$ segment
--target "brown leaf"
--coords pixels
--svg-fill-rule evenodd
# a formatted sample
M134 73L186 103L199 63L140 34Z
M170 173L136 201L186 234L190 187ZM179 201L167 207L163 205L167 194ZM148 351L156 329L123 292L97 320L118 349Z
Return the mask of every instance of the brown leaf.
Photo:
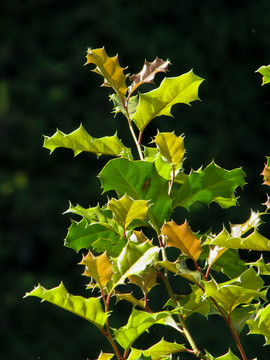
M152 62L145 61L144 65L141 71L140 72L129 77L132 82L131 86L129 86L128 91L129 89L129 94L133 93L135 89L139 86L144 83L153 83L156 73L161 72L167 72L168 70L168 66L171 62L168 60L164 61L161 59L157 58Z
M164 224L161 230L161 234L167 236L167 247L175 247L179 249L186 255L193 259L195 261L197 260L202 250L200 240L194 235L186 221L181 225L177 225L173 220Z

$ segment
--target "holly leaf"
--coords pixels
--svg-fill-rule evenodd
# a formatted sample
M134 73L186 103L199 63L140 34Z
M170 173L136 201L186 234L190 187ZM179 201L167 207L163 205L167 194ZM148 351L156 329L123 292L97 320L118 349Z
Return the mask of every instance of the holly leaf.
M118 329L114 329L114 333L115 339L122 348L127 349L131 346L138 337L150 328L153 324L163 324L165 319L171 314L165 311L156 313L148 313L144 311L140 311L135 309L133 309L131 314L126 325L121 327Z
M228 353L227 353L224 355L214 359L218 360L240 360L240 358L234 355L230 349L229 349Z
M167 219L171 212L171 199L168 193L168 181L163 178L158 174L154 163L150 163L145 161L130 161L126 159L121 158L111 160L107 163L99 175L104 191L115 190L119 198L126 194L134 200L149 200L150 206L149 205L148 216L149 220L158 233L165 219Z
M157 284L156 281L157 276L155 270L151 268L147 268L140 276L134 275L129 276L129 281L134 284L135 284L140 287L143 293L147 293Z
M199 201L207 205L214 201L219 204L222 208L227 208L236 205L237 201L235 197L234 192L237 187L242 187L246 184L244 179L245 175L242 169L234 169L230 171L223 169L212 162L203 170L193 171L192 169L189 175L184 181L179 190L172 190L173 204L173 208L180 206L184 207L188 209L194 202Z
M178 302L180 305L180 310L182 315L185 319L189 316L196 312L206 317L209 315L210 311L210 305L207 299L204 298L204 293L202 289L197 286L199 285L190 285L192 290L192 292L184 297L185 298L180 298L179 297Z
M146 356L151 356L151 360L157 360L162 359L173 354L181 352L185 352L186 350L185 346L182 344L178 344L174 342L169 342L163 339L161 341L155 344L149 348L145 350L143 350L143 354Z
M65 134L57 129L56 133L51 137L44 136L44 147L50 150L50 154L57 148L61 147L70 149L74 151L74 155L76 156L83 151L94 153L98 156L102 155L119 156L125 156L129 158L131 157L131 153L129 149L124 146L117 136L117 135L100 138L95 138L89 135L81 124L78 129L69 134Z
M84 275L94 279L97 284L98 284L99 288L104 289L109 281L110 281L112 274L112 265L106 253L105 252L100 255L95 257L90 251L89 251L87 255L83 257L82 261L78 264L85 266L85 270L83 274ZM93 287L92 282L92 280L89 285L94 288L95 284Z
M133 93L138 87L144 83L153 83L156 73L161 72L167 72L168 70L168 66L170 65L170 61L168 60L164 61L156 56L156 59L152 62L145 61L144 65L141 71L137 74L135 74L129 77L130 81L132 81L131 87L130 85L128 89L129 90L129 94Z
M145 219L147 215L148 209L148 201L144 200L134 200L130 197L125 194L121 199L117 200L113 198L108 204L107 208L112 211L113 214L117 223L125 229L133 220L138 219Z
M73 213L84 218L86 221L87 225L98 222L105 223L109 223L111 218L112 218L112 213L104 207L102 208L98 205L95 207L90 207L86 209L79 205L73 206L70 202L68 210L65 211L64 214L69 213Z
M108 314L103 311L99 298L86 298L79 296L75 296L67 292L66 288L64 286L62 282L58 287L48 290L39 285L31 292L26 294L25 297L31 296L35 296L47 301L79 316L89 321L95 325L99 328L102 328L105 324Z
M168 247L175 247L181 250L186 256L190 257L193 261L197 261L198 258L202 250L200 240L194 235L186 221L181 225L177 225L173 220L164 224L161 229L161 234L167 237L166 243Z
M264 181L263 184L270 186L270 157L267 157L267 163L265 165L263 172L260 174L264 177Z
M111 94L109 97L112 102L113 100L114 107L113 112L116 114L120 112L121 112L125 115L123 116L127 116L127 112L122 100L117 94ZM131 118L133 116L136 111L136 110L138 103L138 95L137 95L130 97L127 104L128 114Z
M126 246L123 249L120 255L116 258L112 258L113 264L113 272L112 279L114 288L119 285L125 283L125 279L133 275L141 276L152 263L157 259L159 251L159 247L153 245L148 241L141 244L133 244L132 242L128 242Z
M99 74L104 77L104 82L102 86L112 87L117 94L123 99L127 91L126 80L126 76L123 72L124 68L120 67L118 60L118 56L117 55L113 57L109 57L104 48L93 49L89 48L87 51L87 61L85 65L92 63L96 65L96 67L93 71Z
M255 72L261 73L259 74L263 75L262 81L262 85L264 85L270 82L270 65L266 66L262 66Z
M94 250L97 252L104 252L106 251L108 255L113 257L118 256L127 242L125 238L120 235L118 231L107 223L93 223L88 225L87 221L83 218L80 222L72 221L68 231L67 237L65 239L64 246L71 248L77 252L82 249L87 249Z
M156 144L163 159L173 166L178 167L182 164L183 159L185 151L184 146L183 137L181 136L177 136L173 133L158 133L154 140Z
M203 79L195 75L192 70L189 72L177 77L164 79L158 88L147 93L139 94L139 101L136 112L132 117L136 125L141 132L143 131L153 118L163 115L172 116L171 112L171 108L174 104L181 103L189 104L195 100L199 100L198 93L198 88Z
M201 274L197 271L193 271L188 269L185 261L177 262L179 261L171 262L167 259L164 261L159 261L157 264L170 271L186 279L191 282L195 283L196 284L200 284L201 280Z
M270 305L269 303L266 307L259 310L255 318L251 319L246 322L250 329L249 334L260 334L264 336L266 341L265 345L270 345Z
M101 351L97 360L111 360L111 359L114 355L115 354L108 353L104 353Z

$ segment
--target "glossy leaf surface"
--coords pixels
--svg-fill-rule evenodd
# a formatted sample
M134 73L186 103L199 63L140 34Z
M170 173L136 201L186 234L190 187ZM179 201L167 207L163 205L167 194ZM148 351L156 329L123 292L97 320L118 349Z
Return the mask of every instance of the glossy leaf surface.
M144 161L130 161L126 159L115 159L108 162L99 175L104 191L115 190L120 198L126 194L135 200L149 200L149 207L148 216L154 227L159 231L165 219L169 217L171 210L171 199L168 194L168 182L158 174L154 164Z
M179 190L173 190L172 195L174 198L173 207L182 206L188 209L194 202L199 201L207 205L214 201L219 204L222 208L227 208L236 205L236 200L234 192L237 187L243 187L245 183L245 174L242 169L236 169L229 171L221 168L213 162L203 170L194 171L192 170L188 177L181 186Z
M44 141L44 147L50 150L51 153L57 148L61 147L70 149L74 151L75 156L84 151L94 153L98 156L102 154L104 155L117 156L115 157L123 155L130 157L131 155L129 149L126 148L118 138L116 134L114 136L99 138L95 138L89 135L83 127L82 124L78 129L69 134L65 134L59 130L51 137L45 136Z
M174 104L181 103L189 104L195 100L199 100L198 93L198 88L203 79L197 76L191 71L176 78L165 78L161 83L160 87L147 93L141 94L139 96L139 103L136 111L132 118L140 131L143 131L153 118L163 115L172 116L171 112L171 108Z
M93 71L99 74L104 77L104 81L103 86L112 87L117 94L123 99L127 91L126 81L126 77L123 72L124 68L120 67L118 60L118 56L109 57L104 48L92 49L88 48L87 55L87 61L85 65L92 63L96 65L96 67Z
M182 164L183 159L185 151L184 146L183 137L179 136L180 137L177 136L173 133L158 133L154 140L159 150L161 155L168 163L173 165L177 167Z
M35 296L47 301L79 316L89 321L101 329L105 323L108 315L104 312L100 303L100 299L96 298L85 298L80 296L76 296L69 294L62 283L58 287L48 290L39 285L31 292L26 294L26 296Z

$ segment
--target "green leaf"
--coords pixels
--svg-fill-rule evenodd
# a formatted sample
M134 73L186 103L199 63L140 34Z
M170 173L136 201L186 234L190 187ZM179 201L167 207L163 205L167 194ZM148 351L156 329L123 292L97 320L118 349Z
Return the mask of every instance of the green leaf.
M181 103L189 104L195 100L199 100L198 93L198 88L203 79L195 75L192 70L191 71L178 77L170 78L165 78L162 82L159 88L143 94L139 94L139 103L136 111L132 118L140 131L142 132L152 119L157 116L164 115L171 116L171 108L174 104Z
M214 201L219 204L222 208L227 208L236 205L236 199L234 193L235 190L238 186L242 188L246 182L244 181L245 174L241 168L229 171L221 168L213 162L203 170L193 171L192 169L186 181L181 186L179 190L172 190L172 196L174 197L173 208L180 206L184 207L188 209L194 202L199 201L207 205Z
M182 225L178 225L173 221L165 223L162 227L161 232L162 235L166 236L166 243L168 247L175 247L181 250L183 254L191 258L192 260L197 261L198 258L202 250L201 245L200 239L197 238L191 230L186 220Z
M264 180L263 184L266 185L270 186L270 157L265 157L267 158L267 162L264 167L263 172L260 174L263 176ZM268 203L267 206L268 208Z
M186 350L185 346L184 345L170 342L165 341L167 340L162 339L161 341L155 344L148 349L147 350L143 350L143 354L146 356L151 356L151 360L158 360L170 355L181 352L185 352Z
M68 229L68 233L64 244L65 246L73 249L77 252L82 249L86 249L95 250L98 252L102 252L107 251L108 256L118 256L122 250L126 243L126 239L121 236L117 231L109 225L105 223L93 223L89 225L85 219L84 219L79 222L72 221L70 228Z
M83 151L94 153L98 156L102 155L119 156L125 156L129 158L132 158L131 154L129 149L125 147L119 139L116 134L113 136L109 136L101 138L95 138L89 135L81 124L78 129L69 134L65 134L57 129L56 133L51 137L44 136L44 147L50 150L51 153L57 148L61 147L70 149L74 151L75 156L76 156Z
M195 283L196 284L200 284L201 280L201 274L197 271L193 271L188 269L185 261L177 262L179 261L171 262L167 260L163 261L159 261L158 264L168 270L186 279L191 282Z
M168 70L168 65L170 65L170 60L164 61L158 57L152 62L145 61L144 65L141 71L137 74L130 76L130 81L132 81L132 83L128 90L129 90L129 94L133 93L139 86L145 83L153 83L156 73L161 72L167 72Z
M240 358L239 358L233 354L231 350L229 349L228 353L227 353L224 355L214 359L218 360L240 360Z
M39 285L31 292L26 294L25 297L31 296L35 296L40 298L62 308L79 316L89 321L95 325L99 328L103 327L106 321L108 315L104 312L100 303L100 299L96 298L85 298L80 296L76 296L69 294L63 284L62 282L58 287L48 290Z
M82 217L86 220L87 225L98 222L105 223L109 223L112 218L112 214L110 210L106 210L106 208L102 208L98 205L95 207L90 207L86 209L79 205L73 206L70 202L69 207L69 209L63 214L69 213L73 213Z
M126 194L135 200L149 200L150 208L149 206L148 217L158 233L165 219L169 218L171 211L171 200L168 194L168 181L163 178L158 174L154 164L144 161L130 161L126 159L113 159L107 163L99 175L104 191L115 190L120 198L121 197Z
M183 137L181 136L177 136L173 133L168 133L162 132L164 133L158 133L154 140L159 150L162 157L163 158L170 164L176 167L179 167L182 163L185 151L184 146Z
M120 255L116 258L112 259L113 263L113 273L112 280L114 284L114 288L120 284L124 284L126 278L132 275L140 275L145 272L146 268L152 264L154 260L156 260L160 249L156 246L154 246L148 241L141 244L135 244L129 241L123 249Z
M257 267L258 269L258 273L261 275L270 275L270 263L268 263L266 264L263 259L263 256L261 255L260 259L259 259L255 262L248 263L248 265Z
M255 311L254 306L249 306L245 305L247 306L238 307L234 309L230 316L230 318L231 324L237 333L240 334L246 324L247 320L248 320L254 317L254 313Z
M121 199L117 200L112 198L108 204L107 208L112 211L116 221L121 226L125 229L133 220L138 219L145 219L147 215L148 209L148 201L144 200L134 200L130 197L125 194Z
M112 102L113 100L114 107L113 112L116 114L120 112L122 112L125 117L128 115L131 117L133 116L136 111L136 110L138 103L138 95L137 95L130 97L127 105L128 109L128 114L125 108L122 99L116 94L111 94L109 97Z
M144 311L140 311L135 309L133 309L131 314L126 325L118 329L115 329L114 332L115 339L122 348L127 349L133 344L136 339L153 325L158 323L163 324L165 319L171 314L165 311L156 313L148 313Z
M209 315L210 309L210 305L208 299L205 299L203 290L196 285L190 285L191 287L192 292L184 297L184 298L179 297L178 302L180 305L180 310L183 317L186 318L196 312L206 317Z
M262 85L264 85L270 82L270 65L266 66L262 66L255 72L259 72L262 76L263 75L262 81Z
M123 99L127 91L126 81L126 77L123 72L124 68L120 67L118 60L118 56L113 57L109 57L104 48L93 49L89 48L87 52L87 61L85 65L92 63L96 65L96 67L93 71L99 74L104 77L104 81L103 86L112 87L117 94Z
M234 249L242 249L262 251L270 251L270 241L259 233L256 229L249 235L245 237L235 237L230 235L228 231L224 228L216 237L209 237L204 244L213 245L217 245L223 247Z
M264 308L260 309L258 313L255 318L256 319L247 320L246 324L248 324L250 330L249 334L260 334L264 336L266 341L266 345L270 345L270 304L269 304Z
M101 255L95 257L90 251L85 257L84 255L82 261L78 264L80 264L85 266L85 270L83 274L84 275L94 279L95 281L101 289L105 288L107 284L110 280L112 275L112 265L106 253L106 252L101 254ZM91 286L89 287L95 287L95 283L93 286L92 284L92 280L89 285Z
M205 281L205 297L212 297L225 309L226 313L232 312L236 307L242 304L250 304L253 299L257 299L264 296L258 291L264 285L263 281L253 269L249 267L239 278L235 279L219 284L218 285L214 279L210 281Z
M108 353L104 353L101 351L97 360L110 360L114 355L115 354Z

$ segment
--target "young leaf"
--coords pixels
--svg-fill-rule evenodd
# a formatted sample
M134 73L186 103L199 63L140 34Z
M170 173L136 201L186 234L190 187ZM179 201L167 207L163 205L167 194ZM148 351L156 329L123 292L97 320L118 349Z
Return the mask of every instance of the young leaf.
M165 318L170 317L170 313L165 311L156 313L148 313L144 311L140 311L135 309L133 309L131 314L126 325L114 330L115 339L122 348L127 349L131 346L138 337L146 331L153 325L158 323L160 324L164 323Z
M261 255L260 259L259 259L255 262L248 263L248 265L257 267L259 275L270 275L270 263L268 263L266 264L263 259L263 256Z
M192 169L186 181L181 186L179 190L172 190L172 196L174 197L173 204L173 208L180 206L184 207L188 209L194 202L199 201L207 205L214 201L219 204L223 208L227 208L236 205L236 199L234 193L235 190L238 186L242 188L245 184L245 179L244 181L245 174L241 168L229 171L221 168L213 162L203 170L193 171Z
M88 49L87 54L87 61L85 65L92 63L96 65L96 67L93 71L103 76L104 80L103 86L112 87L117 94L123 99L127 91L126 81L126 77L123 72L124 68L120 67L118 60L118 56L113 57L109 57L104 48L96 49Z
M147 215L148 209L148 201L144 200L134 200L130 197L125 194L122 198L118 200L112 198L108 204L107 208L112 211L113 214L117 223L125 229L133 220L138 219L145 219Z
M167 236L167 247L175 247L181 250L184 254L196 262L202 250L200 240L194 235L186 221L181 225L177 225L173 220L164 224L161 230L161 234Z
M190 282L192 282L196 284L200 284L201 280L201 274L197 271L193 271L188 269L185 261L181 261L180 264L178 261L172 262L166 260L164 261L160 261L156 264L158 264L169 271L178 275L186 279Z
M255 72L259 72L262 76L263 75L262 81L262 85L264 85L270 82L270 65L266 66L262 66Z
M263 175L264 179L264 183L263 184L270 186L270 157L267 157L267 165L266 163L263 171L261 175Z
M249 334L260 334L264 336L266 341L265 345L270 345L270 304L269 304L264 308L260 309L255 319L251 319L246 322L248 325L250 330Z
M100 303L100 299L96 298L85 298L80 296L76 296L69 294L63 284L62 282L58 287L48 290L39 285L31 292L26 294L25 297L31 296L35 296L47 301L79 316L89 321L95 325L99 328L103 327L106 321L108 314L104 312Z
M184 297L185 298L180 298L179 297L178 302L180 305L180 310L182 315L185 319L189 316L196 312L206 317L208 317L208 316L210 312L210 304L208 300L204 297L204 293L202 289L197 286L199 285L190 285L192 290L192 292Z
M97 360L111 360L111 359L114 355L115 354L108 353L104 353L101 351Z
M168 70L168 65L170 65L170 61L168 60L164 61L161 59L157 57L153 62L149 62L145 60L144 66L140 72L129 77L130 81L132 81L132 82L131 86L127 89L129 90L129 94L133 93L138 87L144 83L153 83L156 73L161 72L167 72Z
M250 217L245 223L241 224L230 224L231 230L231 235L234 237L241 237L251 229L255 229L257 228L263 223L260 217L263 213L255 212L251 210L251 214Z
M130 161L126 159L113 159L107 163L99 175L104 191L115 190L120 198L121 197L126 194L135 200L150 200L150 206L148 212L148 217L156 230L158 232L164 221L164 220L168 218L171 212L171 199L168 194L168 181L163 178L158 174L154 163L150 163L145 161Z
M93 223L88 225L86 220L83 219L79 222L73 221L70 227L64 244L65 246L73 249L77 252L82 249L86 249L95 250L98 252L102 252L106 251L109 256L118 256L122 250L126 243L126 239L119 234L113 227L106 223Z
M114 284L114 288L120 284L124 284L126 278L132 275L136 275L140 276L144 271L145 273L146 268L152 264L154 260L156 260L160 249L156 246L154 246L148 241L139 245L128 242L126 246L123 249L121 253L118 257L113 259L113 273L112 280Z
M141 94L139 96L139 101L137 109L135 113L132 117L138 129L142 132L152 119L158 116L164 115L171 116L171 108L174 104L181 103L189 104L195 100L199 100L198 93L198 88L203 79L195 75L192 70L190 72L174 78L165 78L161 83L160 87L147 93Z
M113 94L108 97L113 101L114 107L113 112L116 114L120 112L122 112L124 116L127 116L127 113L126 108L125 108L121 98L116 94ZM138 95L136 95L129 98L127 106L128 108L128 114L131 118L133 116L136 111L136 110L138 103Z
M83 274L84 275L93 278L95 281L99 286L99 288L105 288L107 284L111 278L112 274L112 265L106 253L105 252L102 254L96 257L89 251L87 255L83 257L82 262L81 260L80 264L85 266L85 270ZM93 284L91 282L89 285Z
M183 344L179 344L170 342L165 341L167 340L162 339L161 341L155 344L148 349L147 350L143 350L143 354L146 356L151 356L151 360L157 360L162 359L173 354L181 352L185 352L186 350L185 346Z
M131 157L130 150L124 146L118 138L116 133L114 136L100 138L98 139L91 136L85 130L81 124L78 129L69 134L65 134L59 130L51 137L44 136L44 147L50 150L51 154L56 148L62 147L74 150L75 157L76 156L83 151L94 153L98 156L102 155L119 156L125 156L129 158Z
M156 271L151 268L149 268L145 270L140 276L134 275L129 276L129 281L134 284L135 284L140 287L143 293L147 293L157 284L156 282L157 274L156 276Z
M228 354L227 352L225 355L224 355L214 359L218 360L240 360L239 357L235 356L229 348Z
M181 165L183 160L184 154L185 152L183 139L181 136L177 137L174 133L158 133L154 140L158 148L163 159L168 162L168 163L177 167Z
M130 302L134 306L138 306L142 308L143 309L145 309L145 305L144 300L139 300L136 298L130 293L122 293L116 290L115 289L114 295L116 296L116 300L117 302L123 300Z
M107 208L102 208L98 205L95 207L90 207L86 209L79 205L73 206L70 202L68 210L64 212L64 214L69 213L73 213L82 217L86 220L87 224L88 225L92 223L100 222L103 223L109 223L109 222L112 217L111 211L107 210L105 209Z

